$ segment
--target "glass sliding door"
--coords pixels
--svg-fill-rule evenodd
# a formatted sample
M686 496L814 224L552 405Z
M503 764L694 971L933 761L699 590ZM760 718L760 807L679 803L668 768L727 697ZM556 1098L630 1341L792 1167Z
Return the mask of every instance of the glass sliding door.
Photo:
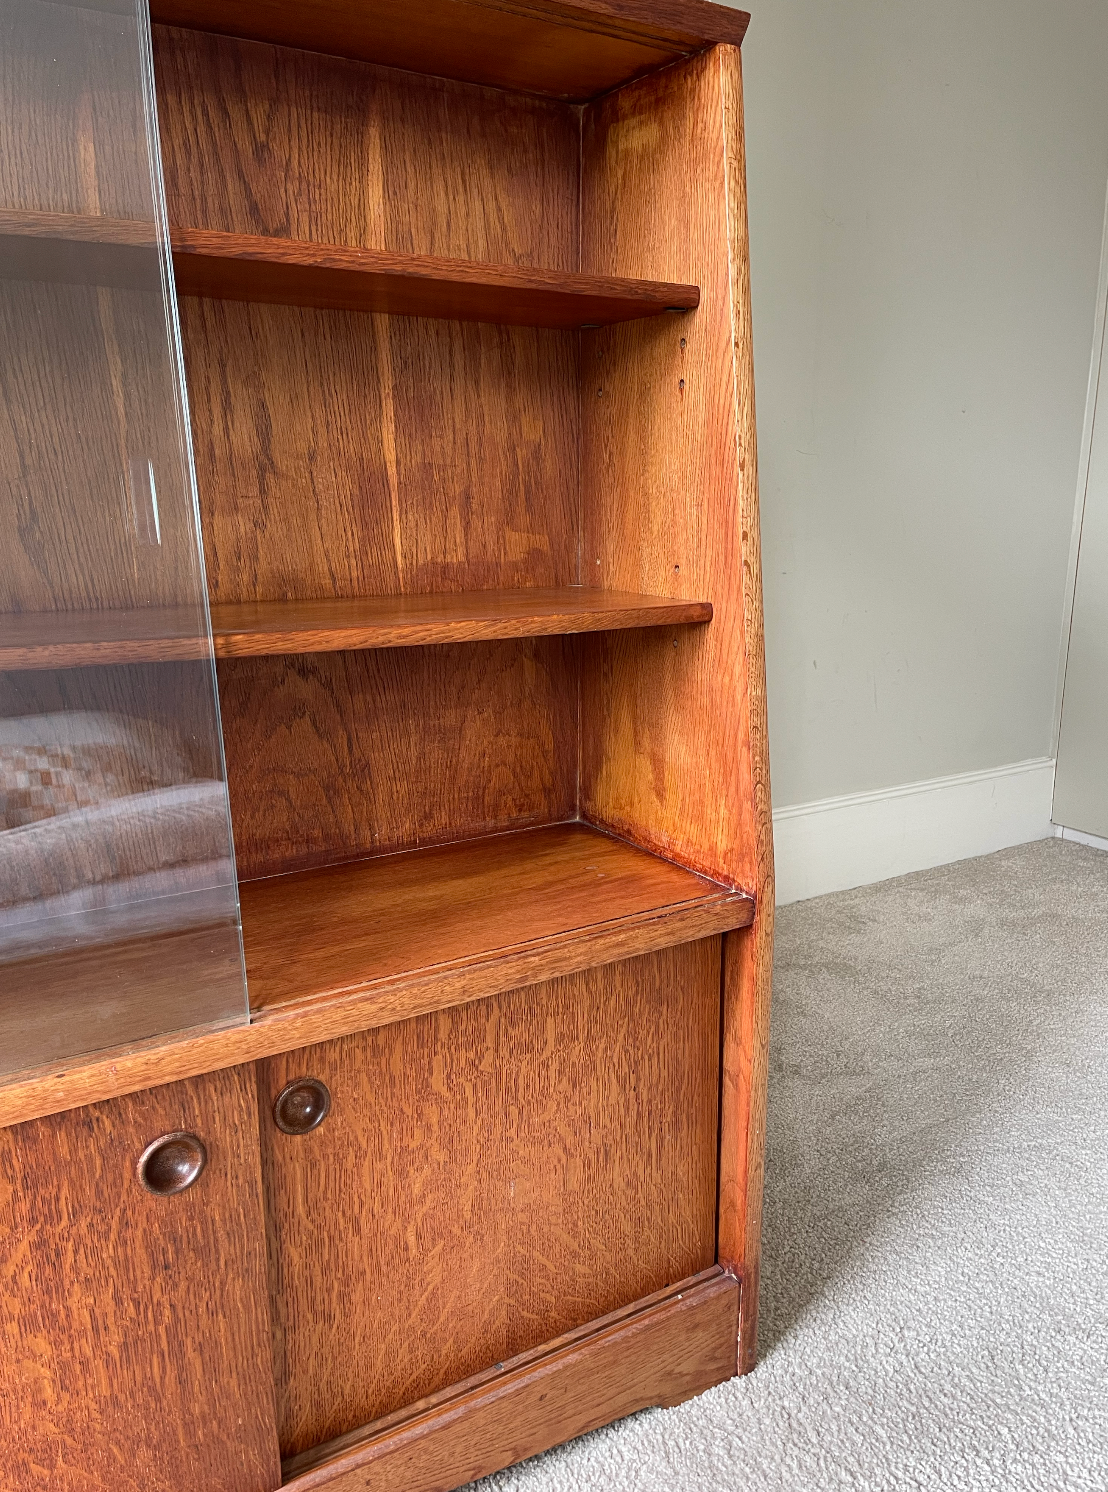
M14 1072L186 1028L247 1018L237 895L206 589L160 176L146 7L121 0L75 5L48 0L0 0L0 1074Z

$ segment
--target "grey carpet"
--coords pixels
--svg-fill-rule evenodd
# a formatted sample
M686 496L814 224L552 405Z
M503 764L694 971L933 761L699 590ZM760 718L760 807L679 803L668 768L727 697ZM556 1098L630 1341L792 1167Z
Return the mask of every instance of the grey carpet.
M598 1488L652 1492L823 1492L823 1488L1104 1492L1108 1487L1108 855L1078 844L1049 840L782 909L779 913L767 1155L761 1363L755 1372L675 1409L648 1411L479 1483L482 1492L582 1492Z

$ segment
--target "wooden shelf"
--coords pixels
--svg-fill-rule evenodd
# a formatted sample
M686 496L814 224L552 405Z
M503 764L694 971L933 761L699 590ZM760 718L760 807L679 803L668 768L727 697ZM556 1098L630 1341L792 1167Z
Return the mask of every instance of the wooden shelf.
M19 613L0 616L0 671L64 668L157 661L164 662L210 657L211 650L206 635L201 632L198 608L148 608L121 611L83 611L48 613Z
M713 613L710 602L659 598L573 586L549 589L513 590L333 600L222 604L211 607L214 648L216 657L238 657L399 647L709 622ZM24 613L0 618L0 670L24 670L202 658L209 655L207 639L199 634L196 609L143 609L116 612Z
M179 294L251 302L564 329L604 325L697 308L700 292L697 286L479 263L263 236L173 227L171 239L176 284ZM149 289L158 279L159 267L154 223L93 216L0 210L0 277Z
M222 657L400 647L707 622L713 614L710 602L667 599L572 586L552 589L512 590L280 603L220 604L211 608L216 655Z
M0 209L0 278L136 289L157 289L160 284L160 262L155 222L122 220L98 215L82 215Z
M361 59L416 72L582 101L607 92L634 77L669 64L719 42L741 44L750 15L692 0L538 0L522 5L516 0L395 0L317 0L296 4L265 0L151 0L153 21Z
M242 923L253 1021L288 1013L290 1008L353 996L377 995L387 1020L749 925L753 916L753 900L584 824L572 822L245 883L241 887ZM427 985L436 991L428 1004Z
M261 236L173 227L171 233L176 282L180 294L254 302L565 329L604 325L695 308L700 300L697 286L584 275L541 269L511 267Z

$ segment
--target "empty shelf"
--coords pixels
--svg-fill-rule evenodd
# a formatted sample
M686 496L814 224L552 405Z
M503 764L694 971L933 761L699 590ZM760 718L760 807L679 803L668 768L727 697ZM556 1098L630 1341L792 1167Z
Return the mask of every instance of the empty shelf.
M217 657L395 647L705 622L711 619L712 607L707 601L684 601L573 586L550 589L507 590L301 602L221 604L211 608Z
M398 647L707 622L713 614L710 602L660 598L574 586L549 589L511 590L333 600L218 604L211 609L215 657L236 657ZM0 670L25 670L203 658L211 654L196 608L143 608L126 611L9 614L0 618Z
M700 300L697 286L593 276L544 269L520 268L260 236L175 227L171 234L177 287L181 294L236 300L555 328L595 326L695 308Z
M48 613L19 613L0 616L0 670L48 669L156 661L175 661L208 657L212 653L199 607L161 608L151 607L120 611L83 611Z
M693 285L585 275L561 271L507 266L175 226L171 238L176 285L180 294L243 301L568 329L602 325L696 308L700 289ZM160 284L160 259L154 223L94 216L0 210L0 277L148 289Z
M243 883L240 889L244 943L253 1020L284 1013L301 1002L380 994L383 1021L749 925L755 908L752 899L582 823L567 823Z

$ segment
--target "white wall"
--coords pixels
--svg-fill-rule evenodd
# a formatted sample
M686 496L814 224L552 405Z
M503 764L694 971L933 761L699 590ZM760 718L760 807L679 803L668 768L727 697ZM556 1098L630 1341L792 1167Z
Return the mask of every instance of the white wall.
M797 805L1048 758L1068 550L1092 336L1108 152L1108 2L1057 0L1047 8L1021 0L837 0L747 0L752 16L744 57L774 805Z

